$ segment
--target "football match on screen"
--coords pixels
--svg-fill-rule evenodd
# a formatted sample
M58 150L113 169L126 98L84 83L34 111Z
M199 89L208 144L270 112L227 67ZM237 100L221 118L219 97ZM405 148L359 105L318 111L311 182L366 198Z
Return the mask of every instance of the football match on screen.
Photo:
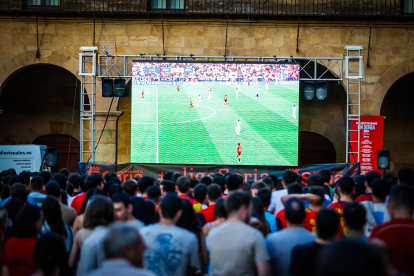
M208 63L196 62L192 63L135 61L132 65L131 140L131 162L148 163L253 165L277 165L294 166L298 165L299 88L299 65L288 63L261 64L253 63Z

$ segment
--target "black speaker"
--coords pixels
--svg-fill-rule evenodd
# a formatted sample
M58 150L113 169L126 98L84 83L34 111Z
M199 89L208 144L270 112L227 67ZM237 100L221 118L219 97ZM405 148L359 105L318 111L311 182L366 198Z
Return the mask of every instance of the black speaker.
M102 79L102 97L113 97L113 79Z
M316 99L319 100L326 100L327 96L327 86L328 86L327 82L317 82L316 85Z
M115 93L115 97L125 97L125 89L126 85L125 84L125 80L123 79L115 79L115 85L114 83Z
M313 82L305 82L304 91L304 96L306 100L313 100L315 95L315 83Z
M47 147L46 149L45 158L46 164L48 167L52 167L56 165L57 161L57 149L53 147Z
M378 153L378 169L385 170L390 168L390 152L387 150L379 150Z

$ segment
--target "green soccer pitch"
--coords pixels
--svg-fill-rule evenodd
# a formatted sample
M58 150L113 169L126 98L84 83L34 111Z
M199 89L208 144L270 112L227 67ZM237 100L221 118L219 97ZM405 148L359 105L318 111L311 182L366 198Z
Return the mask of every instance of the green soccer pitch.
M269 83L268 92L264 85L240 85L241 91L236 99L236 86L232 85L224 86L212 86L212 96L209 100L209 86L192 86L180 85L180 94L177 94L176 86L132 85L131 126L131 162L144 163L201 164L238 164L237 151L238 142L242 145L241 165L277 165L296 166L298 162L299 85L280 85L274 86ZM236 121L241 120L241 127L240 136L236 134ZM197 106L199 94L202 98L202 106ZM296 105L296 120L293 116L293 105ZM228 97L227 106L224 105L224 95ZM190 97L193 101L194 108L190 108ZM256 101L256 91L260 93ZM144 88L144 99L141 95Z

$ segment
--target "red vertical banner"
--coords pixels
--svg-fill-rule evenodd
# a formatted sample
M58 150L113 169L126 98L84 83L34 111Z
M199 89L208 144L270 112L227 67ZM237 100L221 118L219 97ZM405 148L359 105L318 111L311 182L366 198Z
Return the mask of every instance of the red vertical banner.
M382 173L382 171L378 169L378 150L383 150L383 126L384 116L376 116L360 115L360 124L359 128L360 134L360 166L361 174L364 174L369 171L376 170ZM351 152L357 152L358 144L357 142L351 142L349 150ZM351 132L351 137L350 141L358 141L358 132L356 131ZM357 162L357 153L355 153L350 155L350 162ZM358 130L357 124L359 123L357 121L353 121L351 125L351 130Z

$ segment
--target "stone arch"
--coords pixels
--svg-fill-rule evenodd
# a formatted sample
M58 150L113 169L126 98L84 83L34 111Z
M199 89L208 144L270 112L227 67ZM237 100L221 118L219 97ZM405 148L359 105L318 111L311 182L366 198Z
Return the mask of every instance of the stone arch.
M369 115L380 115L381 107L383 101L386 94L393 84L398 80L409 73L414 71L414 58L410 59L395 65L382 74L379 79L375 84L372 90L372 92L368 99Z

